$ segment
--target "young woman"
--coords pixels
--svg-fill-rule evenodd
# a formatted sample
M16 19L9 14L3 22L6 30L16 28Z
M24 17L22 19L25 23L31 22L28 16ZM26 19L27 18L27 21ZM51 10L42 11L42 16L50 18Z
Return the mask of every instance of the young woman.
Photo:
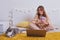
M53 28L50 22L49 23L49 19L45 11L43 6L39 6L37 9L37 12L35 17L30 24L30 28L36 30L44 30L49 31L47 30L53 29Z

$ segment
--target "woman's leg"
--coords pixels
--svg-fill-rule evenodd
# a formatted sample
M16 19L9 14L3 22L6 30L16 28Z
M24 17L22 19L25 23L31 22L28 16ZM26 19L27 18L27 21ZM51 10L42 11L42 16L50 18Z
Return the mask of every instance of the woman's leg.
M36 30L41 30L36 24L32 23L31 22L30 27L31 29Z
M50 25L49 24L47 28L46 26L46 31L49 31L55 29Z

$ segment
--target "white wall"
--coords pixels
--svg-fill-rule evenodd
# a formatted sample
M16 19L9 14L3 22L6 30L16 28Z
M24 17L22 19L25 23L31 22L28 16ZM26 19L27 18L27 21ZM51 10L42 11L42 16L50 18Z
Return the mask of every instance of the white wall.
M60 3L60 0L0 0L0 24L1 22L5 22L5 24L3 23L4 25L9 23L7 23L8 21L7 21L9 18L8 16L9 16L9 12L11 9L14 9L14 10L17 9L18 10L24 11L22 13L17 13L16 12L14 14L15 17L14 17L14 20L17 23L18 21L22 20L22 19L27 17L26 14L29 16L31 16L31 17L35 15L36 12L36 9L39 5L43 5L45 7L45 9L50 18L50 17L53 24L58 26L60 26L60 21L59 21L60 20L59 16L60 17L60 5L59 4ZM7 26L4 26L4 32ZM22 16L21 15L26 15L22 18ZM30 13L27 11L30 10ZM23 13L26 12L26 14ZM18 15L18 16L17 15ZM20 16L19 16L20 15ZM20 16L21 16L21 17ZM19 18L18 18L19 17ZM28 17L29 18L29 17Z

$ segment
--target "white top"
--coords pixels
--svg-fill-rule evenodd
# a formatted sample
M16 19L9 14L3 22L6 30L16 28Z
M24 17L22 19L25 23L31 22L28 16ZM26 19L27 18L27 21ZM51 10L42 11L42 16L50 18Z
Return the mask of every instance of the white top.
M40 20L44 21L42 20L46 20L46 17L42 16L41 15Z

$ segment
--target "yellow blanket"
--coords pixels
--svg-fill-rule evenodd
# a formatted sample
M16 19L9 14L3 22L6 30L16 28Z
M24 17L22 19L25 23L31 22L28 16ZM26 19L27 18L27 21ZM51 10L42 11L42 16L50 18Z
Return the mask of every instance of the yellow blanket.
M47 32L46 37L27 37L27 35L25 34L17 34L13 37L9 38L4 35L5 34L1 35L0 36L0 40L60 40L60 32L54 32L52 33L48 33Z

